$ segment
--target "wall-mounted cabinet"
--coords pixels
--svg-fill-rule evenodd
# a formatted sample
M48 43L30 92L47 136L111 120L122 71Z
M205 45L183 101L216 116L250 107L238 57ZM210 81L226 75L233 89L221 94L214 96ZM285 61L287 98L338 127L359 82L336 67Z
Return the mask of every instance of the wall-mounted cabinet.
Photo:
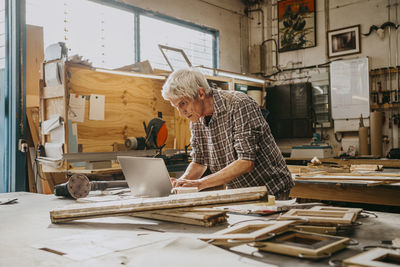
M267 103L266 107L269 111L268 122L271 128L271 132L276 139L287 138L299 138L312 137L313 132L312 123L312 117L311 106L312 96L311 83L303 83L299 84L290 84L271 87L266 88L267 94L266 99Z

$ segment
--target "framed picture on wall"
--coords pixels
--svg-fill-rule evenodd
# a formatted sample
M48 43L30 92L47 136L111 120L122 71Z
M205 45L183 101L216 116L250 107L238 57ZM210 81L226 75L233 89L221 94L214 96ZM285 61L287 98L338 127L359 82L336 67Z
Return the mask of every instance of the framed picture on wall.
M311 47L316 47L316 39L315 0L282 0L278 2L278 48L279 52L283 52Z
M360 25L356 25L348 27L334 30L332 30L327 32L327 40L328 56L329 58L354 54L361 53L360 32Z

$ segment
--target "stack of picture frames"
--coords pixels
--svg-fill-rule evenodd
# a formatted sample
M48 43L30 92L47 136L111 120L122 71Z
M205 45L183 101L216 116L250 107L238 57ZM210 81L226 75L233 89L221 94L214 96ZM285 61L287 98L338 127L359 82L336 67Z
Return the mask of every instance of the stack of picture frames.
M347 237L339 236L334 236L337 232L338 227L354 225L358 216L362 210L357 208L348 208L321 206L316 206L311 209L305 210L293 209L284 214L279 216L276 220L270 220L261 222L257 221L247 221L209 235L200 236L199 239L218 246L229 248L240 245L245 244L258 248L259 251L276 253L308 259L316 259L328 258L334 253L351 245L357 245L358 242Z

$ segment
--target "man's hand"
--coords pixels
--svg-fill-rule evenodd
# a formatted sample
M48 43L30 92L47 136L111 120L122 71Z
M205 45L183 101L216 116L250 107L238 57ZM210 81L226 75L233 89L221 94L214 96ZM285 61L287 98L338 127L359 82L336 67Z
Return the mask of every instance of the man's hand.
M179 180L173 177L170 177L170 180L173 187L176 187L176 185L175 185L177 180Z
M184 179L179 179L175 181L175 183L174 187L197 187L199 188L201 184L201 179L192 180Z
M179 179L173 178L171 176L170 180L172 184L173 187L199 187L201 183L200 179L193 180L180 178Z

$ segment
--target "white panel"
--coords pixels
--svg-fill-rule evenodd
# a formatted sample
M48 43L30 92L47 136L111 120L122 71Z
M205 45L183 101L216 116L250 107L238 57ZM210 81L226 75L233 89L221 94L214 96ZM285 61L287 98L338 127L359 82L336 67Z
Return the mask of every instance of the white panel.
M362 113L364 118L369 117L369 75L368 58L360 58L362 59L346 60L332 62L330 66L331 84L331 94L332 116L333 119L346 119L359 118Z

